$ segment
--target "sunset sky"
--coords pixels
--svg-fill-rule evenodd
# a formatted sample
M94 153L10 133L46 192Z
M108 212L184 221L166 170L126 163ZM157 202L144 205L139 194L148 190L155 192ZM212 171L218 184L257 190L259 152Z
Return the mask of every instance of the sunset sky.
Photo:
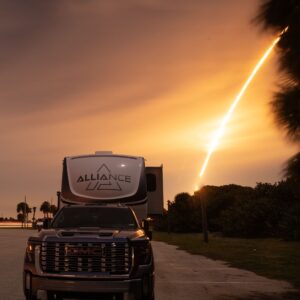
M56 201L56 191L60 189L62 159L66 156L93 153L97 150L111 150L115 153L143 156L147 159L147 165L164 165L164 183L165 201L184 191L192 193L210 142L228 108L257 61L275 37L264 33L250 22L258 9L259 0L188 0L50 1L21 1L7 0L0 3L1 24L0 31L0 52L1 70L0 91L1 111L0 125L1 148L0 199L2 216L16 216L16 204L24 199L25 194L30 205L39 207L42 201ZM276 52L273 52L253 82L235 111L217 150L213 155L201 184L220 185L233 183L253 186L257 182L274 182L280 180L282 164L297 150L285 138L275 125L269 104L279 76L276 71Z

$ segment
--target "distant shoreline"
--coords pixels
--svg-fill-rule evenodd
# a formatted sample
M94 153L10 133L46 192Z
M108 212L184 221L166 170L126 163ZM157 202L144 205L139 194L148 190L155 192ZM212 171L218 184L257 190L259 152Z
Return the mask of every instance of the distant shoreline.
M2 222L0 222L0 229L23 229L32 228L32 223L29 223L25 225L25 223L24 225L23 223L24 227L22 227L22 222L4 221Z

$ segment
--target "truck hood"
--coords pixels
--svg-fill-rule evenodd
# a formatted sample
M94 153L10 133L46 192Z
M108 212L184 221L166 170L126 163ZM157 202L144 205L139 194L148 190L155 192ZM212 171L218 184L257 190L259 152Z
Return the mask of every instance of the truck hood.
M121 239L138 240L147 238L145 235L143 230L139 229L136 230L108 229L72 228L68 229L48 229L40 231L37 237L40 240L56 239L63 240L81 241L82 239L89 240L87 239L95 240L100 242L104 240L108 241L110 240Z

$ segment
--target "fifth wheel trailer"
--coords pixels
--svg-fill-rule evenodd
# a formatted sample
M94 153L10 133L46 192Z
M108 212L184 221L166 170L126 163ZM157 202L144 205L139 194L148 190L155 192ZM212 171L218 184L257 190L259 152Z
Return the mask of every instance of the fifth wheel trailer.
M97 152L93 155L86 155L66 157L63 162L63 169L61 193L58 202L58 209L66 205L89 203L89 204L110 203L120 203L131 207L134 211L140 221L150 216L161 215L163 212L163 178L162 167L145 166L145 161L143 157L113 154L112 152Z

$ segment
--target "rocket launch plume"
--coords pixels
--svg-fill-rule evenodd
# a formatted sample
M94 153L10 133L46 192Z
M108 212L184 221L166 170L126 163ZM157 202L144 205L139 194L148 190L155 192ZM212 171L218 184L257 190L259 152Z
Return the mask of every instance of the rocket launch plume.
M251 82L263 64L275 46L279 41L280 40L282 35L288 30L287 26L279 35L271 44L271 45L266 51L258 62L248 78L242 87L240 91L234 100L224 118L221 123L219 128L212 140L204 162L202 166L201 170L199 174L200 177L203 177L209 161L213 153L218 145L220 139L223 135L227 124L231 117L235 108L239 102Z

